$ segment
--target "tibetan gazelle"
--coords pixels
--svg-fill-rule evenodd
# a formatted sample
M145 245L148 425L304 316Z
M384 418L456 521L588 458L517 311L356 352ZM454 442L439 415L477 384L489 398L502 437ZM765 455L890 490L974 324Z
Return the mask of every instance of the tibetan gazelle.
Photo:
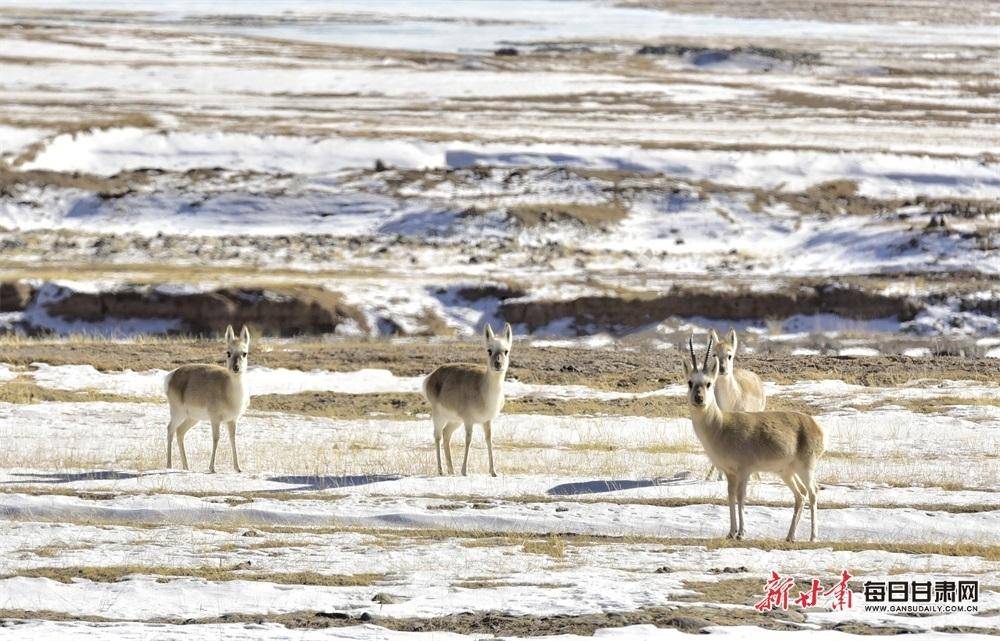
M465 429L465 447L461 473L467 476L467 467L474 424L482 424L488 451L490 475L496 477L491 436L492 422L499 414L504 404L503 382L509 365L509 357L512 341L512 328L508 322L504 327L502 337L497 337L488 323L483 330L487 355L486 368L463 364L445 365L438 368L425 379L423 386L424 394L431 406L438 474L444 474L441 462L441 450L443 444L449 474L455 474L450 448L450 440L454 431L462 424Z
M244 325L240 337L236 338L232 325L226 329L227 365L194 364L181 366L168 374L165 379L165 391L169 402L171 418L168 425L167 446L167 468L172 467L172 445L175 435L184 471L189 469L184 444L184 437L187 431L199 421L206 420L211 422L213 443L209 472L214 473L221 424L226 423L232 450L232 460L235 471L240 473L236 445L236 422L247 409L250 399L248 388L244 378L251 335Z
M719 377L714 387L714 395L719 408L724 411L755 412L765 411L766 397L761 380L756 374L748 370L735 367L735 358L738 348L738 339L735 330L730 328L726 341L721 341L715 330L711 330L710 336L715 345L714 353L720 364ZM706 480L712 477L713 467L706 476ZM722 477L721 471L719 477L720 481Z
M729 538L742 539L746 536L744 506L748 477L755 471L776 472L793 492L795 504L791 523L786 540L793 541L805 498L809 498L811 523L811 542L817 539L817 483L814 476L815 465L824 452L824 432L811 416L792 411L728 412L720 409L716 401L713 387L719 377L719 360L711 353L712 341L710 337L704 360L699 369L692 342L689 338L690 364L685 357L683 364L689 390L687 396L695 432L712 463L727 476L730 518Z
M761 379L752 371L735 367L735 358L738 348L738 338L734 329L730 328L725 341L720 340L715 330L711 331L710 338L715 344L714 353L719 361L719 376L715 390L715 398L720 408L724 411L759 412L765 410L766 398Z

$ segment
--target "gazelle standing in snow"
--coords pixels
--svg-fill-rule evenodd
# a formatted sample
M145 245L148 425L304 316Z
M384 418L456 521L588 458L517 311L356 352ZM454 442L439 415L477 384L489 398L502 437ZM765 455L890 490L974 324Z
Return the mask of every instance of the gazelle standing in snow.
M227 361L226 366L203 364L184 365L167 374L165 381L165 390L170 408L167 442L167 468L172 466L172 445L175 435L184 471L189 469L184 444L184 437L187 431L200 420L207 420L211 422L213 443L209 472L214 473L221 424L226 423L232 450L232 460L235 471L240 473L236 445L236 423L248 407L250 399L249 391L244 379L250 341L250 332L244 325L237 340L232 325L226 329Z
M425 379L423 386L424 395L431 406L438 474L444 474L441 462L441 449L443 445L449 473L453 475L454 469L450 448L450 440L454 431L462 424L465 429L465 447L461 473L467 476L467 466L474 425L482 424L488 451L490 475L496 476L491 435L492 422L499 414L504 404L503 382L509 365L509 357L512 341L512 328L508 322L504 327L502 336L497 337L488 323L484 329L484 338L487 355L486 368L462 364L444 365L438 368Z
M786 540L793 542L806 495L810 504L811 528L810 542L818 537L817 500L818 485L813 474L816 464L824 452L824 433L813 418L805 414L790 411L728 412L719 408L713 388L719 377L719 361L711 352L713 342L710 337L704 360L699 369L693 346L693 340L689 339L691 362L683 361L688 390L687 397L695 433L713 464L727 476L730 518L729 538L742 539L746 536L744 509L747 482L751 472L762 471L777 473L794 494L794 512Z
M715 398L719 408L725 411L758 412L765 410L766 397L761 380L754 372L735 367L735 357L738 347L738 338L734 329L730 328L726 341L721 341L713 328L709 334L715 345L715 355L719 362L719 377L715 386ZM714 467L709 470L706 480L711 478ZM722 479L721 471L718 478Z

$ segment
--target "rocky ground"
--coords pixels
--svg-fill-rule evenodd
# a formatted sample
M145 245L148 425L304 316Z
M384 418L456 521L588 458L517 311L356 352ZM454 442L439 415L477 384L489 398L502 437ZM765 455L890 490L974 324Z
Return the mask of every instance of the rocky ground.
M646 340L671 344L676 333L733 324L793 349L841 353L860 335L875 336L860 347L897 353L989 353L997 326L997 88L992 69L998 47L988 11L953 12L943 3L837 3L811 8L753 3L652 3L645 9L592 6L586 19L567 22L544 1L505 16L471 5L444 21L419 11L407 16L420 27L361 47L354 30L380 35L401 18L386 7L318 7L293 15L236 11L169 13L0 7L0 35L6 51L0 122L0 329L22 333L205 334L227 321L252 323L262 334L470 335L485 321L513 321L519 333L547 339ZM871 21L902 19L907 22L886 30Z

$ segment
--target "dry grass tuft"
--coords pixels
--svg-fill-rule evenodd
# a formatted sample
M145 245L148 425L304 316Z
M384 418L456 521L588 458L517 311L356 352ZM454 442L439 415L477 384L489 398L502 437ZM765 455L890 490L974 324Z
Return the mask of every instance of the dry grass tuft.
M562 559L565 555L565 544L561 537L553 534L543 539L536 539L525 541L522 545L522 550L527 553L546 555L556 559Z
M106 393L94 390L83 390L75 391L52 389L39 386L30 377L20 376L12 380L0 385L0 402L19 404L29 404L45 402L143 402L149 400L137 397Z

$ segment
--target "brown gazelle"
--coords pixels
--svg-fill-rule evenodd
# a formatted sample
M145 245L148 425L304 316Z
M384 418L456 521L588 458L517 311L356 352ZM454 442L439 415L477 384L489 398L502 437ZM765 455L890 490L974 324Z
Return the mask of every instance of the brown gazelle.
M713 387L719 376L719 360L711 353L712 341L710 337L704 360L699 369L693 346L693 339L689 339L691 362L683 361L688 388L687 397L695 432L712 463L727 476L730 518L729 538L741 539L745 537L744 507L747 481L751 473L761 471L777 473L793 492L795 504L787 539L793 542L802 511L804 498L809 498L811 522L811 542L818 537L817 514L817 483L814 475L815 465L824 452L824 432L811 416L793 411L728 412L718 408Z
M719 376L714 387L714 395L719 408L725 411L758 412L765 410L766 397L761 380L756 374L748 370L735 367L735 358L738 347L738 338L734 329L730 328L726 341L721 341L713 328L709 334L715 345L715 353L720 365ZM713 467L706 476L706 480L712 477ZM721 471L718 478L722 479Z
M504 327L502 337L496 337L489 323L483 328L487 358L486 368L463 364L445 365L438 368L425 379L423 387L424 394L431 406L438 474L444 474L441 462L441 450L443 445L449 473L453 474L454 470L450 448L450 438L460 424L465 426L465 448L461 475L467 475L467 466L474 424L482 424L488 451L490 474L496 477L491 436L493 420L499 415L504 403L503 383L509 363L509 355L512 342L512 328L508 322Z
M236 421L242 416L249 404L250 396L244 378L250 341L249 330L244 326L238 339L231 325L226 329L227 365L194 364L181 366L168 374L165 379L165 391L169 402L171 418L168 425L167 446L167 468L172 466L172 445L175 434L183 468L189 470L184 444L184 437L187 431L199 421L206 420L211 422L213 443L209 472L214 473L221 424L226 423L232 450L232 460L235 471L240 473L236 445Z

